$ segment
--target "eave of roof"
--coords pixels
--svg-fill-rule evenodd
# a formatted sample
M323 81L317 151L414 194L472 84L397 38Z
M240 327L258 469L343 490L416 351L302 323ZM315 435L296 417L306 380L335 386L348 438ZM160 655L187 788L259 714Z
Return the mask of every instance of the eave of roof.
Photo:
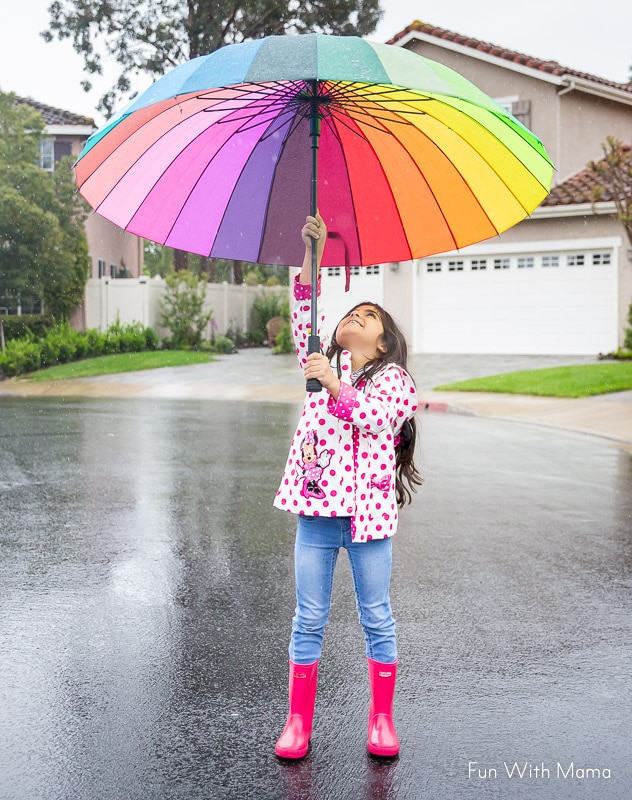
M96 127L94 120L95 119L80 115L36 101L31 98L25 98L16 96L16 103L27 105L40 113L47 126L71 126L84 127L89 126L93 131Z
M430 42L466 52L473 57L505 61L514 69L534 71L543 79L595 94L599 93L629 102L632 98L632 83L620 83L564 66L553 60L544 60L464 35L423 22L415 21L392 37L387 43L402 46L415 38L420 38Z

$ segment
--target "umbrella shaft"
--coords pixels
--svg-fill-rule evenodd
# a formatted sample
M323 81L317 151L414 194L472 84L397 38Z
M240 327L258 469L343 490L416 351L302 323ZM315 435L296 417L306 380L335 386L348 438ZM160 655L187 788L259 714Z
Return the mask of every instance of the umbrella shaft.
M318 210L317 194L318 174L318 151L321 126L321 119L318 109L318 81L312 81L312 103L310 119L310 130L312 158L311 203L310 214L315 217ZM317 245L316 240L312 240L311 251L311 329L308 341L308 353L320 352L321 348L318 334L317 311L317 294L318 272ZM318 379L313 378L307 381L306 389L310 392L317 392L323 389Z
M311 215L315 217L318 210L317 192L318 184L318 157L319 139L321 128L321 119L318 108L318 81L312 81L312 104L310 120L310 130L312 157L311 196ZM317 319L317 290L318 270L316 241L312 241L311 254L311 329L312 335L317 335L318 330Z

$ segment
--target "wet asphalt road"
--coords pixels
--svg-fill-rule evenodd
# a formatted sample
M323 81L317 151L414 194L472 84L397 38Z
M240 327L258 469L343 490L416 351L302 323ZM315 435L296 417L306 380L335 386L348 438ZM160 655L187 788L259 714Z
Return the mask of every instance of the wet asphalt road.
M426 481L413 507L404 511L395 547L392 599L398 624L400 673L395 711L403 750L395 762L373 760L365 751L368 692L362 635L357 621L347 559L339 559L331 621L325 640L312 749L303 763L282 763L272 751L286 715L287 645L293 608L293 518L271 508L298 408L284 405L189 401L28 399L0 397L0 799L9 800L392 800L495 798L628 800L632 778L630 747L632 611L632 455L610 447L537 429L481 418L428 413L423 418L421 461Z

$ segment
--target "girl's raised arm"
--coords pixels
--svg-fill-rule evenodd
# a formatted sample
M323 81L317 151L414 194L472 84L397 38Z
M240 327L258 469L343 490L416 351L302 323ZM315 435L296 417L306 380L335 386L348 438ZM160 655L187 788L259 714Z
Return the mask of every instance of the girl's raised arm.
M317 251L317 263L319 271L327 235L327 228L321 216L317 213L317 217L308 216L304 225L301 231L301 236L305 245L305 253L301 270L299 277L299 283L303 285L309 285L311 282L311 252L312 244L316 241Z

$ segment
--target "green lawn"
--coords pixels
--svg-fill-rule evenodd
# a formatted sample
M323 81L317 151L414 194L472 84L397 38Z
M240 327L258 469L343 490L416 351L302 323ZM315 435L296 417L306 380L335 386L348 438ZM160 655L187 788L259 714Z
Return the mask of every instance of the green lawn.
M109 374L158 368L183 366L213 361L213 356L207 353L192 351L161 350L136 353L125 353L102 356L59 365L37 371L26 376L25 379L32 381L65 380L74 378L91 377Z
M462 381L435 387L435 390L454 391L490 392L577 398L632 389L632 361L612 362L521 371Z

